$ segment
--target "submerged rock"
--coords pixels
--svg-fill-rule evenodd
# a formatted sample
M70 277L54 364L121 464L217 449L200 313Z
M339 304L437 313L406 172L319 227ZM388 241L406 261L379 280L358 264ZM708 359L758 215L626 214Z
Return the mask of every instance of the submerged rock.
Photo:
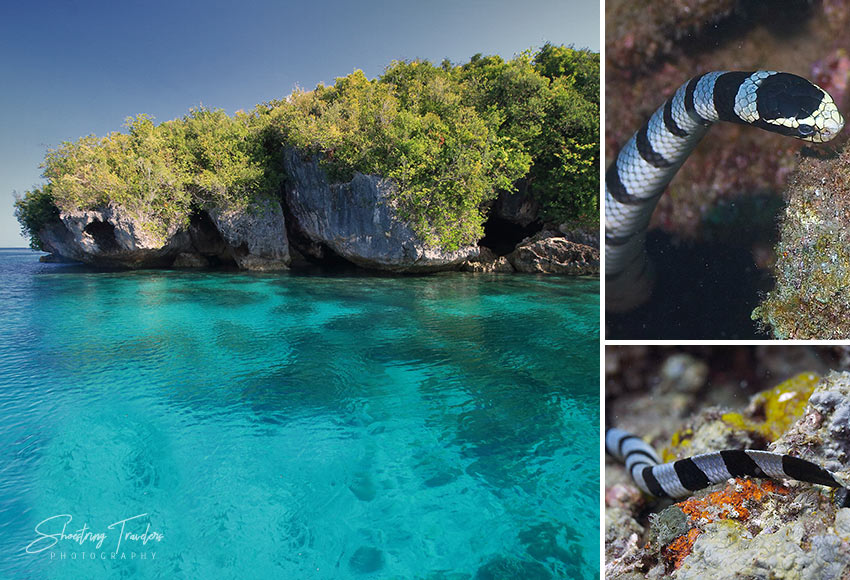
M808 513L804 521L789 521L780 523L772 529L754 533L741 524L727 520L708 524L693 545L690 554L684 559L675 577L683 580L709 578L725 579L752 578L815 578L826 580L842 578L847 566L846 560L850 554L846 543L829 530L829 520L834 519L834 513L827 517L819 516L818 511L821 506L815 502L804 502L802 506ZM793 512L778 502L774 513L794 517Z
M374 547L368 546L363 546L356 550L349 560L349 566L354 572L364 574L376 572L384 567L385 563L384 553L380 550Z
M467 260L479 254L477 246L468 246L449 252L427 245L396 213L392 201L393 182L378 176L356 173L350 182L331 184L317 160L303 159L293 148L285 152L285 165L289 180L286 193L286 205L295 223L291 224L307 242L298 246L301 252L315 256L321 251L316 245L326 248L346 260L366 268L402 272L423 272L456 269Z
M59 254L55 253L49 253L43 255L39 257L39 262L46 263L73 263L77 261L71 260Z
M508 262L519 272L533 273L548 273L578 275L598 275L600 263L599 250L594 248L569 241L555 232L544 231L523 241L507 258Z
M355 474L349 487L349 489L359 500L367 502L372 501L377 496L377 488L374 480L369 472L360 471Z
M479 568L474 577L474 580L513 580L521 578L525 580L550 580L552 576L543 565L537 562L504 557L496 557Z
M774 444L771 450L802 457L813 456L819 458L821 465L850 483L850 403L850 372L831 372L818 383L810 397L802 417L791 426Z

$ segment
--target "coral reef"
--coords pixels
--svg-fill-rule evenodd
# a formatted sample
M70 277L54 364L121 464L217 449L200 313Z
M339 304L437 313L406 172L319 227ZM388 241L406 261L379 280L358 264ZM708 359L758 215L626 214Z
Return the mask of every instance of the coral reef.
M606 33L606 57L620 69L645 70L658 59L671 56L685 36L694 34L729 15L735 6L735 0L699 0L695 1L679 0L675 2L644 2L639 4L625 0L613 0L605 3Z
M820 372L827 366L846 369L848 361L840 349L795 347L802 356L779 362L789 350L775 347L749 348L692 349L696 354L667 349L625 349L609 347L606 358L615 359L607 367L608 381L622 384L622 375L630 374L623 362L643 360L644 382L653 385L652 390L619 389L610 399L608 414L630 429L644 421L625 416L624 408L639 406L644 398L659 407L653 419L668 418L647 437L659 450L666 439L669 445L662 453L669 460L728 447L748 446L791 455L817 462L847 483L850 479L850 372L830 372L822 379L812 373L799 373L808 364ZM850 573L850 508L841 508L842 491L793 481L733 479L673 504L641 495L621 466L609 460L606 466L606 578L844 578ZM669 405L690 389L694 402L699 403L711 382L711 390L730 390L738 404L706 409L680 403L681 411L670 413ZM746 382L747 392L761 388L742 409L740 393L743 383L735 384L728 371L728 360L737 358L757 368L760 379ZM780 370L787 379L770 388L762 388L770 384L767 369ZM669 382L670 376L694 380ZM726 359L727 369L716 362ZM680 387L659 388L663 383Z

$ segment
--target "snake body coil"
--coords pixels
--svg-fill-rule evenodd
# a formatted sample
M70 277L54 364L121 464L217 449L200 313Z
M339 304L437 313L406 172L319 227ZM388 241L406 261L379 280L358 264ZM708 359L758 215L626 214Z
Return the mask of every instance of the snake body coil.
M838 488L845 487L830 472L811 462L787 455L755 450L727 450L698 455L690 458L662 464L653 448L636 436L617 428L609 428L606 432L605 444L607 452L625 463L626 469L640 489L654 496L675 498L687 496L693 492L735 477L786 478Z
M651 288L651 277L644 249L645 234L652 213L660 196L713 122L726 121L745 124L800 139L819 143L829 141L843 128L844 121L830 95L805 79L795 75L775 71L731 72L719 71L696 76L681 86L626 143L606 172L605 221L605 237L606 307L610 310L629 310L647 299Z

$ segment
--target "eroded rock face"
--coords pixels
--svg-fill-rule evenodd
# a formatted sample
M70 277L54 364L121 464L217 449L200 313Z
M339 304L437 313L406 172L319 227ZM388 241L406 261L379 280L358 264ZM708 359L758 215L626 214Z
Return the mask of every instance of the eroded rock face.
M38 233L45 250L64 258L100 266L126 268L173 267L203 267L211 263L236 263L241 269L256 270L274 270L285 269L289 262L288 243L282 209L277 201L265 200L243 209L200 212L193 217L188 228L173 226L159 235L150 232L157 230L149 226L151 219L144 216L136 217L119 207L111 205L97 210L62 212L59 219L47 225Z
M98 210L62 212L59 220L49 224L38 233L46 250L70 259L97 265L133 268L163 266L169 265L178 253L191 250L191 239L187 232L173 226L160 236L150 233L150 229L145 227L145 218L134 218L117 206L110 205Z
M290 180L286 193L286 203L294 223L290 224L306 241L307 248L298 247L303 252L313 255L317 252L315 244L325 246L342 258L366 268L402 272L422 272L454 269L478 254L478 246L467 246L453 252L447 252L426 245L407 224L400 220L390 202L390 195L395 185L390 181L376 176L357 173L349 183L331 184L316 160L304 160L294 149L288 149L285 154L285 167Z
M516 271L528 273L547 273L577 275L598 275L600 263L599 250L591 247L569 241L558 233L550 231L544 231L523 241L507 258Z
M512 265L510 264L505 256L498 256L493 251L486 247L481 247L478 256L464 263L461 268L463 271L481 273L510 273L515 271Z
M492 212L500 218L523 227L526 227L535 222L539 219L540 205L528 192L528 185L526 180L520 180L517 185L517 191L513 192L502 191L493 206Z
M243 209L219 210L210 210L209 215L227 245L231 255L241 269L260 271L269 271L286 269L290 261L289 248L283 212L279 202L272 199L263 199Z
M356 173L349 183L331 183L317 161L304 159L293 149L288 149L284 159L289 180L283 204L273 196L265 196L243 208L197 210L184 226L176 223L164 230L158 216L141 216L114 205L94 210L64 212L39 232L45 250L63 258L101 266L128 268L168 267L197 268L236 264L240 269L267 271L286 269L291 262L290 241L297 254L326 263L343 262L377 270L418 273L457 269L476 272L526 272L568 274L599 274L599 251L570 241L556 231L546 231L524 240L507 256L515 242L496 252L470 245L451 252L426 244L398 214L393 203L396 184L379 176ZM516 218L527 209L530 202L517 199ZM490 232L497 243L497 232Z
M172 264L172 268L188 269L205 268L209 266L209 260L204 255L197 253L184 252L177 255Z
M558 231L569 241L599 249L600 247L600 236L598 228L591 228L579 226L567 223L559 224Z

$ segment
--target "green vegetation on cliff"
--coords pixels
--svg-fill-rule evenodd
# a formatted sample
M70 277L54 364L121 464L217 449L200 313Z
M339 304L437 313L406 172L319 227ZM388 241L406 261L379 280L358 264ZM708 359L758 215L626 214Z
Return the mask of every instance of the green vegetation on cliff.
M544 218L558 222L573 220L598 222L599 160L599 99L600 87L599 54L548 44L534 55L526 54L507 62L498 57L482 57L478 54L467 64L460 67L460 76L468 96L479 111L495 111L501 118L497 135L513 144L517 153L530 157L530 170L524 175L530 184L530 193L542 203Z
M258 105L251 113L238 113L232 117L219 110L198 109L181 118L156 125L144 114L127 121L127 132L85 137L49 151L43 164L46 183L15 202L18 219L35 248L40 246L38 231L56 212L96 208L112 203L138 215L157 233L186 223L193 208L242 206L258 195L279 195L285 177L281 164L283 147L295 147L306 155L318 155L332 180L348 180L355 171L391 177L399 186L393 204L428 242L450 250L481 238L487 203L520 179L528 180L529 192L542 203L544 218L555 221L596 219L598 209L599 129L599 54L548 44L534 54L527 52L511 60L477 55L468 63L456 66L445 60L439 67L423 61L393 62L379 78L370 80L359 70L330 85L293 93L287 99Z
M247 201L251 196L279 188L280 180L262 140L263 128L255 116L239 113L232 117L219 110L213 111L201 108L193 110L182 118L155 125L146 114L126 121L127 133L114 132L104 137L88 136L48 151L43 166L47 184L28 193L16 203L17 215L34 248L41 246L36 234L44 222L56 214L56 208L63 211L95 209L112 203L141 218L152 234L162 233L176 226L186 225L193 207L231 206ZM55 207L48 212L50 200Z

